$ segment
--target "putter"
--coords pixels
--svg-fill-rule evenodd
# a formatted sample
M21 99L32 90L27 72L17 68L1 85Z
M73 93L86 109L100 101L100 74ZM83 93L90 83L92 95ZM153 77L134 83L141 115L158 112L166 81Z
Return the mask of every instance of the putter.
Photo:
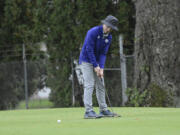
M110 108L113 114L112 117L121 117L119 114L115 113L114 113L111 102L105 87L104 77L102 77L101 80L103 85L105 89L105 94L107 98Z

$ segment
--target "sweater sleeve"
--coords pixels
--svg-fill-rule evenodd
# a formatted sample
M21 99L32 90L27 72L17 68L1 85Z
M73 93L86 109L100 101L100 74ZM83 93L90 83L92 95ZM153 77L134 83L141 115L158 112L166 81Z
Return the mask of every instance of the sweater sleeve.
M98 66L95 55L94 51L95 45L95 41L96 37L94 33L93 35L93 31L88 31L87 35L86 36L86 43L87 43L86 47L87 55L90 61L93 65L93 67L97 67Z
M111 37L109 43L105 45L105 46L101 52L100 57L100 63L99 64L100 68L102 68L103 69L105 64L106 58L107 53L110 45L111 43L112 38Z

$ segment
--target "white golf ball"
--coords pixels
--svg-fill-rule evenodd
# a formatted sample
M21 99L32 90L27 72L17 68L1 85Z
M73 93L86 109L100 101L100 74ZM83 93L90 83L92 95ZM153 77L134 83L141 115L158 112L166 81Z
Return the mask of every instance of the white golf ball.
M61 123L61 120L57 120L57 123Z

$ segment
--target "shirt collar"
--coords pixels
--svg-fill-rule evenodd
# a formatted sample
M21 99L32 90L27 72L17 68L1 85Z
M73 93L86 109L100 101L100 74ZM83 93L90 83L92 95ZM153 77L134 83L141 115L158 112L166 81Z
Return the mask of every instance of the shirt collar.
M105 34L104 32L103 34L103 38L107 38L109 35L109 33Z
M107 38L108 37L110 33L105 34L103 31L103 26L101 24L100 29L101 27L101 33L103 37L103 38Z

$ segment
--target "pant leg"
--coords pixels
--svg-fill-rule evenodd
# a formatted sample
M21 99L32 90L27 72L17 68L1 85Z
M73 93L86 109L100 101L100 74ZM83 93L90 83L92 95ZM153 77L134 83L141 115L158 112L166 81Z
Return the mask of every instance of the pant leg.
M95 75L95 82L96 90L96 94L99 106L100 111L107 110L107 106L105 98L105 87L104 87L102 82L100 78L101 77L98 77L95 73L94 77Z
M88 112L93 110L92 101L92 96L94 88L95 81L94 76L94 69L92 64L83 62L81 65L82 75L83 73L84 88L84 105L87 113Z

